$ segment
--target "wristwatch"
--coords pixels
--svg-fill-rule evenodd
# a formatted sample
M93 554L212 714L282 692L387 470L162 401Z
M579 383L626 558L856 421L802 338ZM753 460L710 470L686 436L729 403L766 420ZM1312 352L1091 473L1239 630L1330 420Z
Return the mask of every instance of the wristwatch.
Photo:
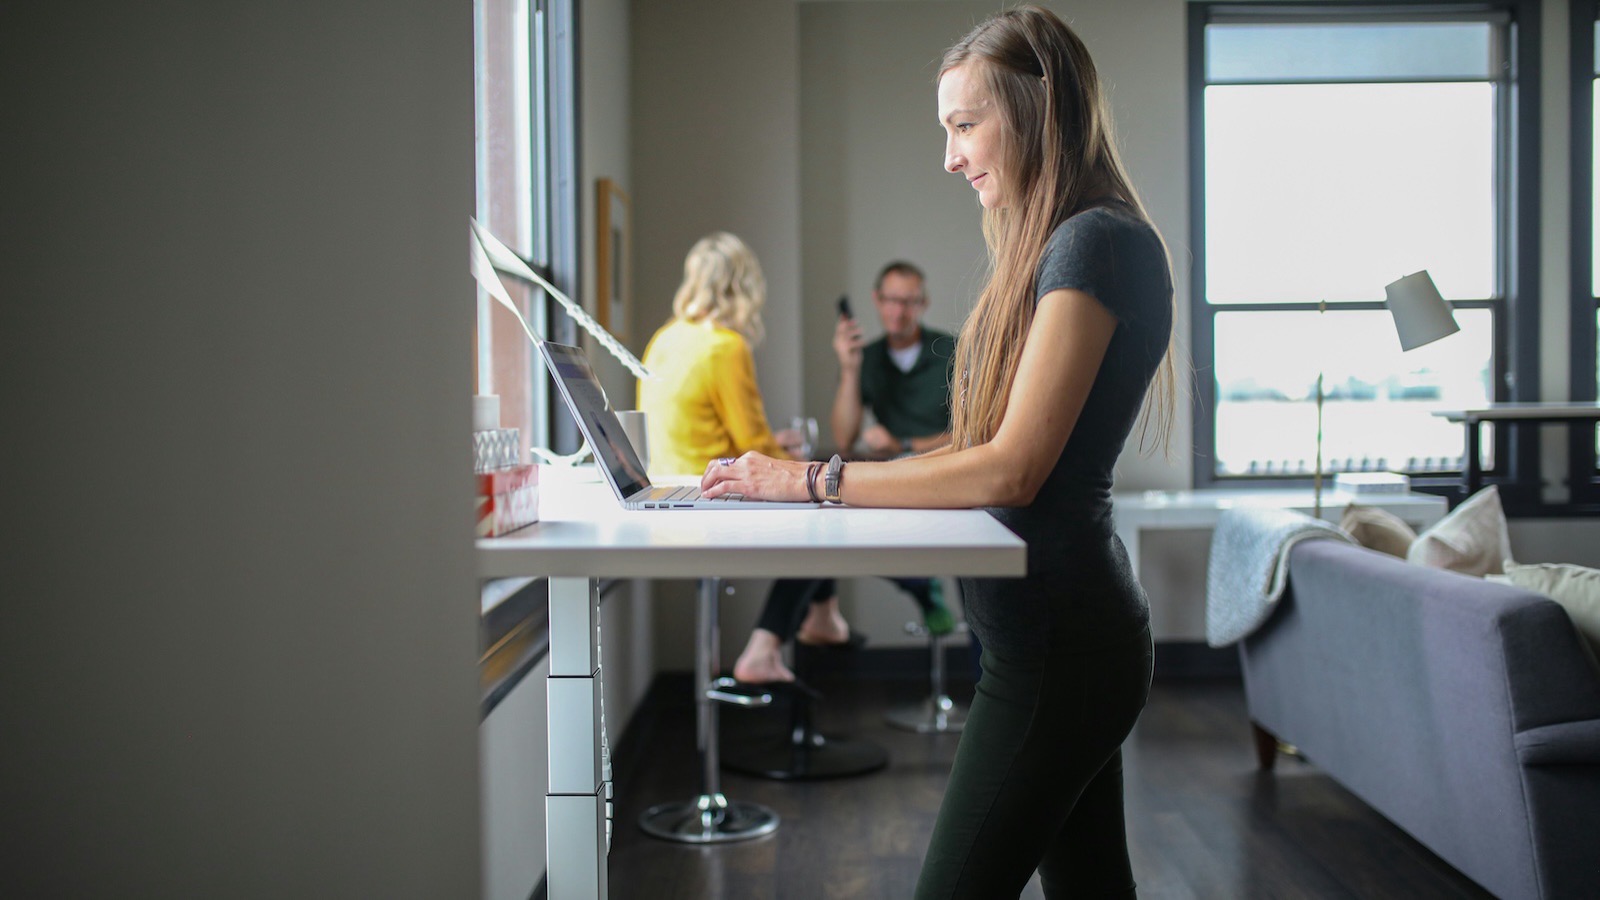
M840 492L844 462L840 455L836 454L828 461L825 473L823 497L824 501L834 503L841 503Z

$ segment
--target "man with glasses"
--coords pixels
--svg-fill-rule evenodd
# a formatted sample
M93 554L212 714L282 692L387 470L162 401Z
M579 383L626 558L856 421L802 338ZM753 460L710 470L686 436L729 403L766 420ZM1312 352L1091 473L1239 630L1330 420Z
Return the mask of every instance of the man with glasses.
M956 338L923 325L921 319L928 305L923 271L907 261L890 262L878 275L872 296L885 333L882 338L864 346L860 325L850 315L840 314L832 344L840 361L841 373L831 417L836 444L844 452L855 446L858 436L869 453L883 457L931 450L949 442L949 391ZM863 409L871 410L876 423L862 431Z

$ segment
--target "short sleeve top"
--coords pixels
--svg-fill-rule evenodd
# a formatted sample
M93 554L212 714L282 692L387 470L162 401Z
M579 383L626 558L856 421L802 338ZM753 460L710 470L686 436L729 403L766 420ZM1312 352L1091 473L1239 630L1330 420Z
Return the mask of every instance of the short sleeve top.
M1083 409L1056 464L1030 506L988 511L1027 542L1028 573L1023 579L965 579L968 618L985 646L1022 654L1041 653L1053 641L1076 645L1141 628L1148 622L1148 603L1115 539L1110 498L1114 467L1140 412L1146 392L1166 352L1172 329L1172 284L1164 248L1156 231L1129 208L1107 205L1071 216L1050 236L1037 269L1036 302L1056 290L1073 289L1089 295L1111 312L1118 322Z

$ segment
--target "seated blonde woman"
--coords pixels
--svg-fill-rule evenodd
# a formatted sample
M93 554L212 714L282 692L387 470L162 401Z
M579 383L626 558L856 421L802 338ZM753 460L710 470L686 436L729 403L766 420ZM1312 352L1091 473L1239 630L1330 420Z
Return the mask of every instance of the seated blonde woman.
M684 264L684 277L673 301L673 318L657 331L646 348L643 363L657 377L638 382L638 408L646 413L651 476L702 475L711 460L753 450L782 459L790 458L801 437L790 429L775 434L768 424L756 376L752 349L764 335L760 314L767 292L761 267L753 252L737 236L719 231L703 238L690 249ZM733 671L738 680L754 683L794 680L780 657L781 644L791 636L758 626ZM845 643L850 630L839 611L836 594L815 597L797 631L809 643Z

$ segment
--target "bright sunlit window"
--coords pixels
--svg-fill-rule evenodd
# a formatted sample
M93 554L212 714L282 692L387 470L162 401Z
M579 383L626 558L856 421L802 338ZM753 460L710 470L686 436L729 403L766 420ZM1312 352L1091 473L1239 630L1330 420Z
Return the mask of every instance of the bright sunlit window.
M552 239L561 207L555 202L553 153L558 141L571 141L557 124L570 119L574 91L554 67L558 39L570 42L571 36L552 26L555 5L524 0L474 0L477 179L476 219L554 283L563 282L552 267ZM549 402L547 381L519 324L479 288L474 382L478 392L500 396L501 427L522 429L522 444L549 445ZM505 287L531 323L547 323L547 302L545 296L514 279L504 279ZM462 242L466 242L466 224L462 223Z
M1209 478L1310 475L1316 454L1315 386L1320 372L1324 383L1323 471L1455 472L1463 466L1462 428L1431 414L1436 410L1477 406L1494 399L1506 299L1508 87L1505 20L1488 13L1460 21L1394 21L1403 11L1372 21L1302 10L1289 21L1270 21L1270 13L1249 11L1235 18L1213 9L1204 30L1204 77L1199 104L1201 234L1196 238L1195 356L1201 378L1212 377L1211 409L1197 409L1197 453L1209 455ZM1384 285L1425 268L1454 307L1462 332L1410 353L1402 353L1384 302ZM1485 466L1493 464L1492 434L1485 432Z

